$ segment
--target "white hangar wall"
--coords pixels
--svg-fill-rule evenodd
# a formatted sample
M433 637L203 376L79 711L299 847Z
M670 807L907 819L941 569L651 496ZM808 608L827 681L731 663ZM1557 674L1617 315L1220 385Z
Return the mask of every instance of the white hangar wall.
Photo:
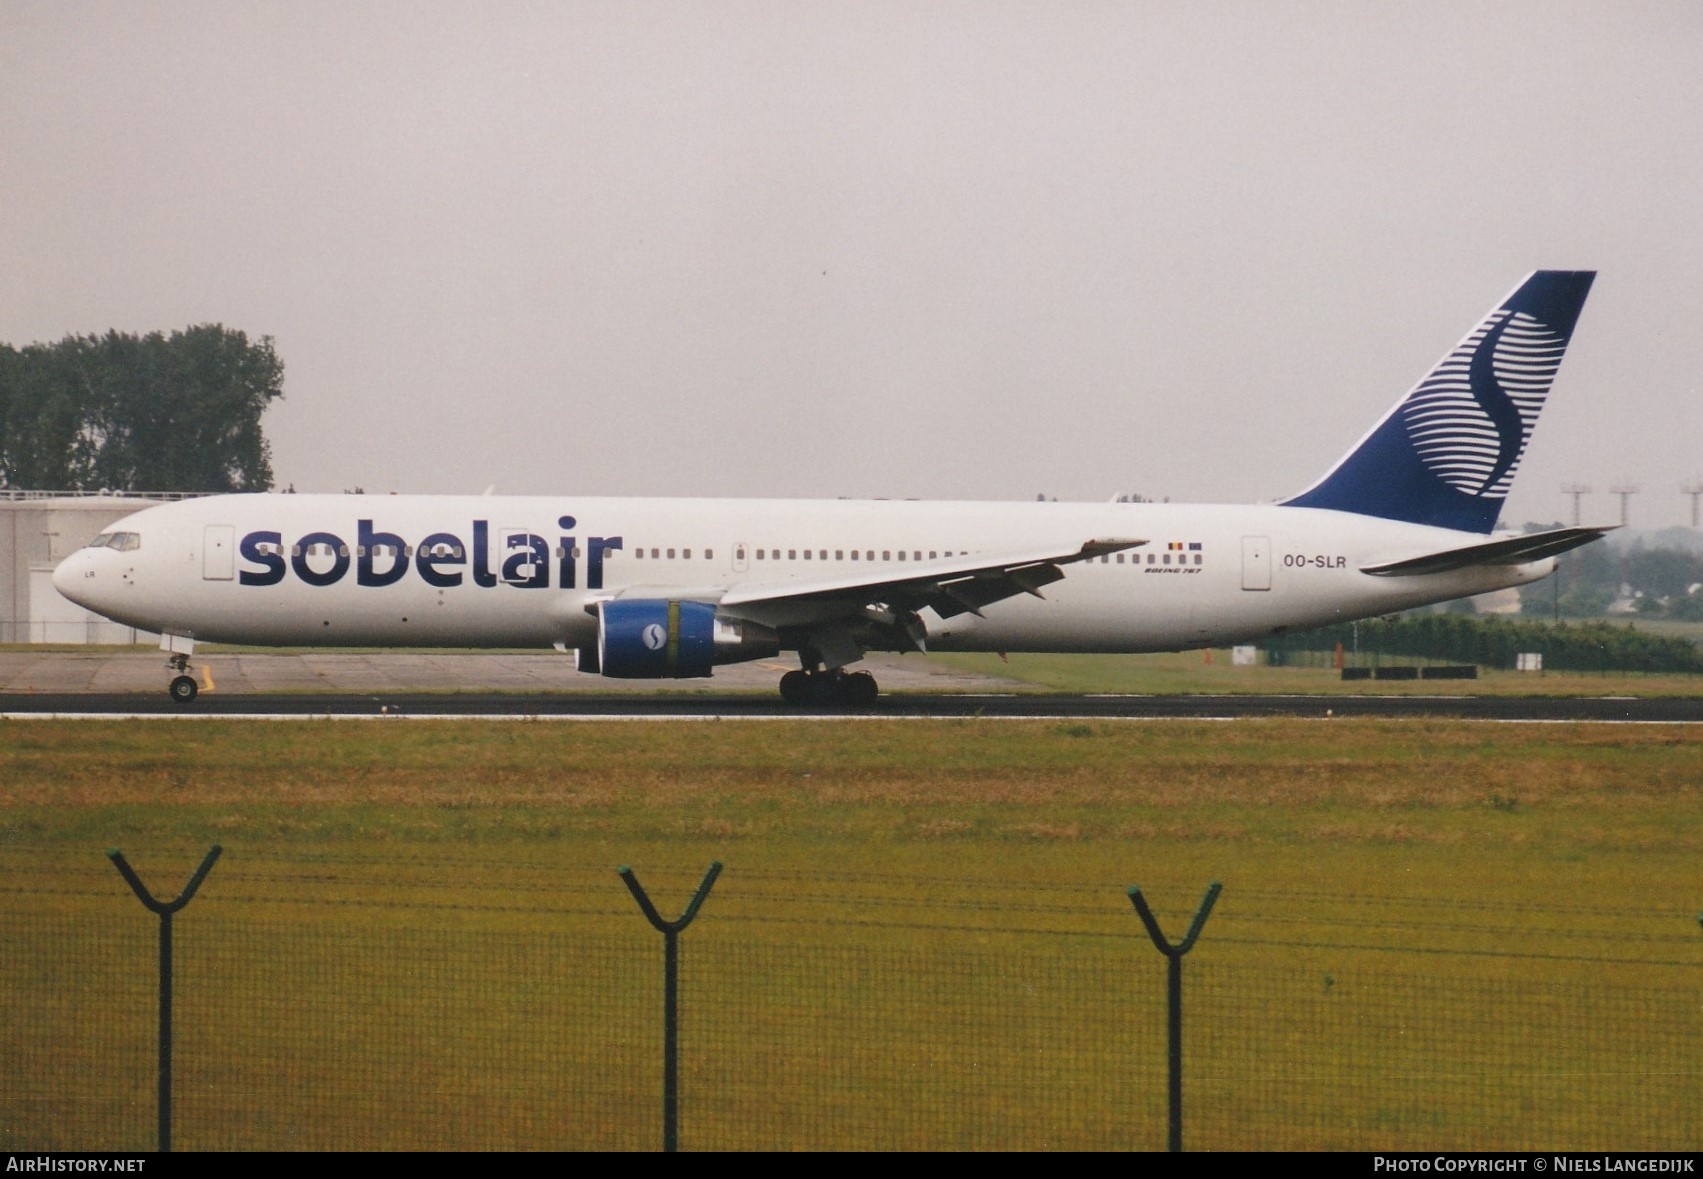
M116 520L166 499L187 498L181 494L142 496L25 491L0 488L0 643L124 644L155 641L157 636L107 621L60 596L50 579L57 564Z

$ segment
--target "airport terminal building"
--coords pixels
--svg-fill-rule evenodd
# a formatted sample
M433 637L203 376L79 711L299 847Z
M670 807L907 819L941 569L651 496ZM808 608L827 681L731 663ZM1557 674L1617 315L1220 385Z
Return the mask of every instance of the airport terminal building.
M0 643L122 644L152 641L157 637L104 619L61 597L50 580L57 564L118 519L151 505L171 499L190 498L184 493L121 494L0 489Z

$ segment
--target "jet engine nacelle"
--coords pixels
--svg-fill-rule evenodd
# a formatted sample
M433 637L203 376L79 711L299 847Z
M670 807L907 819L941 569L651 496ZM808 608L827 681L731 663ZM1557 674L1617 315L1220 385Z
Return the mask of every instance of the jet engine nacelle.
M694 678L711 676L713 666L778 655L779 638L771 628L747 621L718 615L714 604L684 600L636 599L605 601L598 606L597 668L604 676L614 678Z

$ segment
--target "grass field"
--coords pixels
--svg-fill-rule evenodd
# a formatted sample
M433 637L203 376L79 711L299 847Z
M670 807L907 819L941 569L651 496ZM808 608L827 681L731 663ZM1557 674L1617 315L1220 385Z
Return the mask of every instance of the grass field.
M158 894L173 895L213 841L227 851L179 927L191 1011L183 1053L185 1146L419 1146L492 1145L648 1146L654 1141L655 943L613 870L630 862L668 915L678 911L712 858L728 866L686 944L719 999L688 1031L698 1145L1162 1145L1164 1078L1129 1061L1162 1062L1161 966L1123 892L1138 883L1177 937L1212 878L1226 889L1189 966L1198 1008L1190 1023L1203 1146L1517 1147L1546 1126L1579 1127L1538 1147L1629 1147L1703 1132L1703 930L1703 733L1689 726L1496 725L1449 722L1269 719L1234 722L709 722L646 724L423 722L0 722L0 866L8 1007L22 1013L0 1043L0 1144L146 1146L151 1125L149 919L101 854L118 845ZM580 1115L567 1130L535 1104L564 1085ZM534 1021L567 1028L543 1051Z

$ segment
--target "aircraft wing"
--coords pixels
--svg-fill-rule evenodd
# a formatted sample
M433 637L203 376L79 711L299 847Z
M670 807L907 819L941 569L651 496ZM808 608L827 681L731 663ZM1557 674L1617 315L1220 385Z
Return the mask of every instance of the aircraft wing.
M1479 565L1504 566L1521 564L1561 554L1596 540L1615 529L1611 527L1574 527L1484 541L1466 546L1361 567L1361 572L1377 576L1414 576L1447 572Z
M1062 567L1147 544L1143 538L1088 539L1075 548L1057 548L1002 555L981 555L920 562L900 574L889 564L866 576L829 578L818 581L744 585L721 596L716 603L722 611L773 627L806 627L855 621L898 627L919 650L923 628L913 615L926 606L945 619L965 613L980 615L984 607L1022 593L1042 597L1041 588L1066 576Z

